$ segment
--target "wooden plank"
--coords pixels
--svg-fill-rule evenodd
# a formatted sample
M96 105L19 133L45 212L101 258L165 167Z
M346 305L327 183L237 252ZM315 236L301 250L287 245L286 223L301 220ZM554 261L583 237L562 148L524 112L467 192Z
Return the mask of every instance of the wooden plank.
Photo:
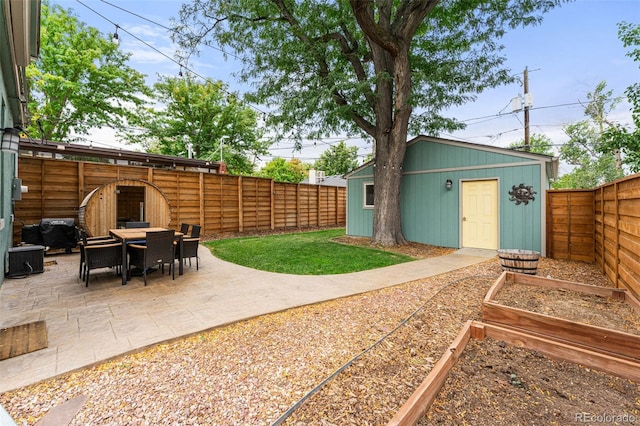
M451 369L464 350L471 336L471 321L467 321L453 342L434 366L428 375L416 390L389 422L387 426L396 426L415 425L429 408L443 385Z
M492 302L484 302L482 310L483 314L483 322L509 328L513 328L530 333L538 334L574 345L579 345L594 351L627 357L640 362L640 336L588 324L580 323L560 318L503 305Z
M626 303L633 307L637 314L640 315L640 299L637 294L635 294L630 292L625 294L625 303Z
M487 293L484 299L485 302L489 302L493 300L502 288L507 281L507 277L510 277L510 282L513 282L513 273L505 271L503 271L500 276L496 279L494 283Z
M45 321L37 321L29 323L0 329L0 360L3 360L36 351L48 347L48 341Z

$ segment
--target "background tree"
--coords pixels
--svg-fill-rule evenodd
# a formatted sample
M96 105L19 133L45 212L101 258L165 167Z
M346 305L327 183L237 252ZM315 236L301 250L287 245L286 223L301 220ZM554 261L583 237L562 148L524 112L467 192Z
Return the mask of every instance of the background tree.
M267 164L259 173L258 176L270 178L277 182L299 183L304 180L308 172L308 166L304 164L295 158L287 162L284 158L277 157Z
M32 124L27 130L32 137L63 142L80 139L92 128L105 126L120 129L124 128L128 119L132 116L131 107L143 104L143 96L149 93L142 74L125 64L130 56L119 50L118 45L105 38L98 30L79 21L73 14L57 5L50 6L46 1L42 3L40 50L39 58L28 66L27 70L31 91L29 110L32 117ZM70 138L72 132L79 136Z
M603 154L599 153L598 148L601 141L601 135L596 127L588 120L585 120L566 126L564 130L569 137L569 141L560 148L560 159L574 167L571 171L558 178L552 185L554 189L569 188L593 188L604 183L612 181L622 176L622 171L616 168L616 160L614 155L610 152Z
M154 87L154 94L157 104L151 108L141 108L134 123L143 130L127 136L129 142L141 144L150 152L187 157L190 151L194 158L225 162L230 174L246 175L253 173L253 159L268 152L269 143L261 140L262 132L258 124L258 115L256 111L240 101L236 95L229 93L227 87L220 81L215 82L209 79L201 81L188 74L184 77L161 77Z
M613 92L606 89L606 81L598 84L594 91L587 94L588 102L584 107L587 119L567 126L563 129L569 137L569 141L560 148L560 159L574 167L570 172L562 176L553 184L553 188L593 188L604 183L612 181L624 175L619 150L607 146L604 134L613 126L608 116L619 102L620 98L613 97Z
M529 141L530 147L529 152L546 155L553 156L554 154L552 147L553 143L549 137L543 134L532 134ZM510 144L507 148L525 151L525 146L524 139L523 140Z
M459 128L463 125L440 114L445 109L474 99L477 93L511 80L497 41L508 29L541 22L540 14L559 4L564 0L510 0L491 2L460 0L386 0L382 1L364 0L310 1L193 0L182 7L175 33L184 47L196 50L199 45L214 42L230 50L243 59L244 66L239 75L241 79L255 84L257 88L251 99L274 108L267 121L283 136L312 137L338 132L371 136L375 141L374 204L372 240L385 246L407 242L402 234L400 208L401 166L404 159L408 130L436 135L438 131Z
M337 175L343 175L348 173L358 167L358 148L354 146L348 147L344 141L341 141L337 144L332 146L323 152L318 160L314 164L314 169L324 171L326 176Z
M604 132L603 139L602 150L607 151L618 150L624 158L624 162L631 172L635 173L640 172L640 83L635 83L626 89L625 94L631 106L633 125L632 127L625 126L619 123L614 123ZM620 39L623 43L624 47L633 47L627 55L640 65L640 24L634 24L623 22L618 25L618 34Z

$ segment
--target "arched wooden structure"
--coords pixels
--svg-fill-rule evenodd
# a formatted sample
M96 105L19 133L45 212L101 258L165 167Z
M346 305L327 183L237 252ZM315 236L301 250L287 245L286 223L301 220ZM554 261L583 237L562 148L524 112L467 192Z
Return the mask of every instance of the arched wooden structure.
M107 183L91 191L83 200L79 209L79 224L90 236L107 235L109 230L118 227L123 227L126 221L144 221L149 222L151 227L168 227L171 220L171 212L168 198L157 186L145 180L133 179L118 179Z

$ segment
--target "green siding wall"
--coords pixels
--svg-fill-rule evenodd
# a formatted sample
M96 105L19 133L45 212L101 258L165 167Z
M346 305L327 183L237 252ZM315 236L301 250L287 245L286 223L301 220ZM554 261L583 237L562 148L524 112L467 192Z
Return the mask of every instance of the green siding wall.
M0 180L0 218L4 219L4 227L0 231L0 261L0 266L2 273L0 277L0 284L3 282L6 264L7 255L12 239L12 231L11 214L12 210L11 199L11 188L13 176L15 176L14 170L15 164L15 155L6 153L0 151L0 165L2 169Z
M544 159L533 157L527 154L519 156L493 148L486 150L454 144L440 143L429 141L418 141L408 145L406 158L403 167L404 174L401 191L401 210L403 231L407 240L440 246L459 248L461 243L461 185L464 180L498 179L499 227L499 248L515 248L542 251L543 241L544 192L548 187L547 180L542 177L545 172ZM348 235L372 236L372 210L363 208L363 182L373 182L373 168L369 165L348 177L347 230ZM510 200L509 190L522 183L536 191L534 202L517 204ZM453 189L446 190L445 183L447 179L453 180Z
M347 179L347 234L355 236L371 236L373 228L373 209L368 208L364 209L364 183L373 182L373 167L368 167L356 177Z
M498 179L499 225L499 248L516 248L540 251L542 243L542 200L541 195L544 190L540 188L540 165L534 165L517 167L499 167L471 170L404 175L402 187L402 217L403 231L407 240L446 247L459 247L461 236L460 199L462 180ZM535 200L528 203L516 205L510 198L509 191L521 183L532 187L538 193ZM453 188L449 191L444 187L447 179L453 180Z
M490 165L529 161L528 159L506 153L487 151L476 149L472 146L466 147L467 146L450 145L428 141L420 141L410 144L407 148L407 154L403 166L403 171L405 172L470 167L482 165Z

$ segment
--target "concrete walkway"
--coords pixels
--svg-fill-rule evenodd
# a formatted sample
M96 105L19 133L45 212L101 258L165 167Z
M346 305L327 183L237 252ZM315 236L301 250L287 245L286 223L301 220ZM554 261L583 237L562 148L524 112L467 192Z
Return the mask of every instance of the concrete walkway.
M200 269L186 265L184 274L173 279L158 272L148 275L148 285L144 287L142 277L133 277L126 286L120 285L120 279L108 269L94 271L87 289L78 278L79 253L45 256L45 272L21 279L5 279L0 289L0 328L42 320L46 321L49 346L42 350L0 361L0 392L12 390L162 342L256 316L387 287L443 273L484 261L495 256L495 251L463 249L451 255L420 260L368 271L338 275L300 276L259 271L229 263L216 258L204 247L200 247Z

